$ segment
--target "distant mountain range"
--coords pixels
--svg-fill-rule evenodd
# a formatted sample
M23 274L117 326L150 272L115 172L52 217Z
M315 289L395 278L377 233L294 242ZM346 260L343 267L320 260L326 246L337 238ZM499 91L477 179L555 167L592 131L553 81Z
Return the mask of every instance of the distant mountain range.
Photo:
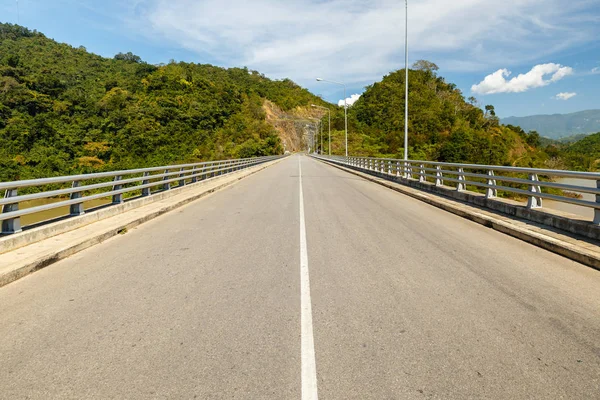
M537 115L522 117L510 117L501 119L501 124L508 124L521 127L526 132L533 130L548 138L557 139L579 134L588 134L600 132L600 110L587 110L579 112L567 114Z

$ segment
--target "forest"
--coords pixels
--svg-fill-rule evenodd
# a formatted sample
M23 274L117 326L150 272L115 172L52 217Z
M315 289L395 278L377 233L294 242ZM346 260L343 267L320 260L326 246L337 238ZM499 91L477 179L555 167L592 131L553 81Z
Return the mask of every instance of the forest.
M157 66L148 64L132 53L120 53L111 59L91 54L82 47L77 48L48 39L42 34L17 25L0 24L0 181L169 164L205 160L259 156L284 153L276 129L264 120L263 101L267 99L285 111L303 105L327 103L289 80L274 81L246 68L223 68L207 65L177 62Z

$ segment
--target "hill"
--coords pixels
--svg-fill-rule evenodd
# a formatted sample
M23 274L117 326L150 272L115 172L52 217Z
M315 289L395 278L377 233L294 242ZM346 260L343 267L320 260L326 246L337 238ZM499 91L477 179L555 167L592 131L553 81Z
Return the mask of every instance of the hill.
M282 134L286 133L288 148L299 147L302 132L298 126L277 129L267 119L266 104L294 120L296 114L304 115L316 112L309 104L327 105L324 101L289 80L274 81L257 72L242 68L225 69L209 65L171 62L167 65L151 66L132 53L120 54L111 59L88 53L84 47L77 48L48 39L42 34L13 24L0 24L0 181L125 168L131 168L199 160L267 155L283 152Z
M563 149L562 153L570 170L571 169L586 171L597 171L600 163L600 132L598 132L573 143L568 144Z
M485 106L485 111L475 105L475 99L466 100L456 85L446 82L444 78L437 75L437 67L433 63L420 60L409 71L409 158L453 162L531 166L542 166L548 157L539 148L539 135L526 133L517 127L508 127L500 124L491 105ZM402 157L404 116L404 69L390 73L378 82L366 88L365 92L349 111L350 125L350 153L377 156ZM339 113L335 123L340 126Z
M501 120L501 123L519 126L526 131L530 131L534 130L547 137L557 139L580 134L588 134L600 131L600 110L587 110L579 112L567 114L537 115L522 117L509 117Z

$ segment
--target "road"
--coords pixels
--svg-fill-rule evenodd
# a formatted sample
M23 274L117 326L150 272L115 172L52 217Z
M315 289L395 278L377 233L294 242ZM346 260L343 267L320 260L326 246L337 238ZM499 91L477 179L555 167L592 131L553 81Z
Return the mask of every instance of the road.
M303 399L329 399L583 399L600 398L600 273L594 270L304 156L292 156L236 184L6 286L0 292L0 399L96 398Z

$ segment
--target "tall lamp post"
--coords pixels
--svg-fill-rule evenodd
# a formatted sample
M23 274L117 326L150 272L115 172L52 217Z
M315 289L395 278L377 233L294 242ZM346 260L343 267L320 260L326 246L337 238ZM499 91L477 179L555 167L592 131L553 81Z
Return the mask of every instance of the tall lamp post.
M313 104L311 104L311 107L324 109L328 111L329 116L328 127L329 131L328 150L329 155L331 155L331 112L329 108L327 107L320 106ZM321 134L321 138L322 140L322 136Z
M407 161L408 159L408 0L405 0L405 75L405 118L404 125L405 123L404 144L404 160Z
M340 85L344 87L344 100L345 122L345 154L347 158L348 156L348 139L347 118L347 109L346 90L346 86L344 83L328 80L327 80L320 78L315 79L320 82L326 82L335 84Z

